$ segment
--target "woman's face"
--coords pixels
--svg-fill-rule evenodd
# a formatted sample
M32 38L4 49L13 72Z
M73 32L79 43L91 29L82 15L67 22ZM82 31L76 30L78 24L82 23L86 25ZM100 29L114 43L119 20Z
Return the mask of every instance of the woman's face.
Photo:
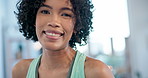
M36 20L36 33L39 41L43 47L44 49L56 51L61 50L67 47L68 45L69 47L69 40L70 40L73 33L75 21L74 14L72 10L73 9L71 4L69 0L46 0L46 1L43 6L40 7L37 13Z

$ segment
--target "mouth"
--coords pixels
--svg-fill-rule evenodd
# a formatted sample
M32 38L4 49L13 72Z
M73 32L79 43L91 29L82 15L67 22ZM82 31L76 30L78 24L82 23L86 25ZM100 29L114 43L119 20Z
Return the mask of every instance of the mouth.
M48 31L43 31L43 32L47 37L47 38L56 40L60 38L60 37L64 35L64 33L63 32L55 31L50 31L46 30Z

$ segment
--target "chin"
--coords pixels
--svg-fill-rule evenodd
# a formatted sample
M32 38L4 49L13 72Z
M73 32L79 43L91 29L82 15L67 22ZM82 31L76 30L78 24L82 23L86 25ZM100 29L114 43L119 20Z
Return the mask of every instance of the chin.
M65 49L67 49L65 48L69 46L65 46L61 45L62 46L58 45L49 45L51 46L47 45L49 46L44 46L43 48L49 51L60 51Z

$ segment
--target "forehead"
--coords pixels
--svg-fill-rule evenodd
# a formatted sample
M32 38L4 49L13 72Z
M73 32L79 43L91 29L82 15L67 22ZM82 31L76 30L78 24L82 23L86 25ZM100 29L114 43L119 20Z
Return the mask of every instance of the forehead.
M45 0L44 4L48 5L55 6L67 7L71 7L72 9L72 5L70 1L71 0Z

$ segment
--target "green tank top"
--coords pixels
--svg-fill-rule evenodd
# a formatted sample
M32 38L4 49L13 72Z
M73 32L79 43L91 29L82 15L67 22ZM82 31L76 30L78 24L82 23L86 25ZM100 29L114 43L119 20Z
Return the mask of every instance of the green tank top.
M84 65L86 57L83 53L78 52L77 51L74 59L70 67L67 78L85 78L84 67ZM38 68L40 64L40 62L42 55L38 56L40 57L34 59L31 63L28 70L27 77L25 78L38 78Z

